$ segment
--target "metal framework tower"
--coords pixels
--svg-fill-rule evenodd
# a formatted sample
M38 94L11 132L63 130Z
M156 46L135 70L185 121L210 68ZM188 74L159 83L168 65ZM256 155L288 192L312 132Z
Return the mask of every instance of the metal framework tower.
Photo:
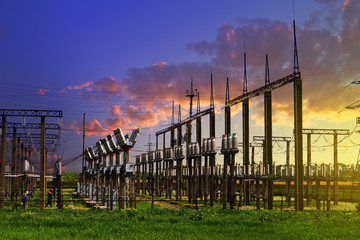
M296 36L295 20L293 21L294 43L294 70L293 75L295 76L294 83L294 115L295 137L295 209L301 211L304 209L303 178L304 174L303 159L303 152L302 129L303 128L302 121L302 81L299 68L298 53L297 47Z
M266 171L265 169L266 174L270 176L270 179L266 180L265 182L266 188L265 186L265 191L268 198L265 202L265 209L273 209L273 194L272 187L273 183L272 176L272 123L272 96L271 91L266 91L264 94L264 117L265 139L264 149L265 155L265 161ZM270 85L270 80L269 67L268 56L266 53L265 66L265 86Z
M243 165L248 166L250 162L249 149L250 145L249 144L249 99L246 99L246 100L242 102L242 112L243 134ZM244 53L244 65L243 94L247 94L247 89L248 85L247 81L246 60L246 53ZM248 181L246 181L245 184L245 203L246 205L250 205L250 185ZM246 173L244 174L249 175L249 169L245 168Z

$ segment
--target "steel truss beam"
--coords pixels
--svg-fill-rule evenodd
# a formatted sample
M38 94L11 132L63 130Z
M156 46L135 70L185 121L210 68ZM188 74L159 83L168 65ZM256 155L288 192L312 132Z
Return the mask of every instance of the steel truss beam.
M179 127L180 126L185 125L190 122L191 122L196 119L206 115L210 114L214 112L214 109L212 108L208 108L210 109L207 109L195 114L188 118L183 120L182 121L162 130L161 130L157 132L156 133L157 136L163 134Z
M223 108L230 106L230 107L246 100L246 99L250 99L263 94L266 92L269 92L273 90L281 87L285 85L294 82L295 78L300 78L300 73L293 73L291 74L286 76L270 83L266 85L249 92L243 94L228 101L226 105Z
M274 141L280 141L285 142L290 141L293 139L290 137L283 137L273 136L272 139ZM256 142L261 142L265 141L265 137L263 136L253 136L253 141Z
M347 129L303 129L303 134L309 134L326 135L350 135L350 131Z
M6 125L7 128L27 129L41 129L41 124L37 123L26 123L25 126L21 123L17 123L7 122ZM61 130L61 128L59 124L54 124L49 123L45 124L45 129L54 130ZM2 127L2 123L0 123L0 127Z
M24 141L22 142L27 143L32 143L34 145L40 145L41 141L39 140L34 140L30 141L30 140L26 138L22 140ZM55 140L51 140L47 139L46 142L47 145L55 144Z
M39 139L41 138L41 134L30 134L30 136L26 133L18 133L17 132L16 137L24 138L28 138ZM46 139L59 139L59 135L57 134L46 134ZM13 133L7 133L6 136L9 137L13 137Z
M62 117L62 111L54 110L40 110L16 109L0 109L0 115L5 117L12 116L31 117L53 117L58 118Z

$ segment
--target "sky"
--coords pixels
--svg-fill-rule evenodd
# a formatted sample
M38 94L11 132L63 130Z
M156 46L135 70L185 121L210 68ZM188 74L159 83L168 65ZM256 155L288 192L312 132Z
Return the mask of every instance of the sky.
M353 134L343 139L339 136L339 163L356 164L360 141L355 118L360 115L357 110L348 110L344 108L359 99L359 87L349 82L360 79L360 15L360 2L356 0L308 0L298 1L286 0L172 1L40 1L3 0L0 4L0 81L1 109L47 109L63 111L60 146L54 157L62 157L68 170L80 171L81 159L69 161L82 153L82 115L86 112L86 147L94 146L96 142L120 126L126 134L139 127L143 130L132 152L132 158L146 150L149 140L155 144L155 132L168 126L171 122L173 99L177 108L181 103L181 118L186 118L189 113L189 99L185 97L192 76L200 94L201 110L209 108L210 72L214 77L214 90L216 114L216 134L218 145L224 130L224 106L226 78L230 79L230 98L242 95L243 53L247 53L247 74L249 91L264 85L265 54L269 56L270 82L293 72L293 37L292 22L295 17L301 76L303 80L303 128L324 128L349 129ZM273 91L273 135L292 137L293 125L293 95L292 84ZM331 163L333 159L332 136L313 136L312 162L317 163ZM250 136L264 136L263 96L250 100ZM231 131L238 133L240 142L242 134L241 105L232 107L232 118ZM274 143L274 161L281 164L285 162L284 143ZM208 117L203 119L203 136L208 137ZM256 160L260 161L262 152L258 150ZM7 121L22 121L15 117ZM237 161L241 162L241 154L237 154ZM39 119L25 119L30 123ZM307 144L304 137L304 152ZM175 113L175 122L179 117ZM46 122L55 122L54 118Z

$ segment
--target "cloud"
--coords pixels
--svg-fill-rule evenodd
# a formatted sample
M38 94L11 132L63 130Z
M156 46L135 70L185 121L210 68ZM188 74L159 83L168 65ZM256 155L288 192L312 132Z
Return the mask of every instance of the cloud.
M73 86L71 84L57 93L64 95L69 95L73 93L84 96L85 100L108 100L112 98L118 98L122 94L126 92L126 87L121 87L120 82L113 77L108 77L90 82L86 82L82 84Z
M92 136L92 135L96 136L100 136L108 134L111 132L109 129L103 128L103 127L98 120L94 119L90 121L85 123L85 132L87 136ZM81 134L83 130L83 124L76 121L74 121L70 124L70 128L76 132L77 134Z
M39 95L44 95L50 91L50 89L42 89L42 88L38 90L37 93Z
M187 44L186 49L195 53L201 57L206 57L209 61L197 62L184 62L176 64L164 62L158 62L150 66L142 68L130 68L124 78L118 80L112 77L105 78L77 86L69 86L61 91L68 92L75 91L87 99L96 100L117 100L117 104L112 103L109 112L111 116L104 120L104 126L108 129L113 129L120 126L124 128L143 127L151 127L171 119L171 103L174 98L176 106L180 103L183 110L189 108L189 99L185 97L185 90L189 89L191 76L194 80L194 87L200 91L202 109L209 107L210 91L210 73L212 68L213 75L215 103L217 108L224 105L226 78L230 78L230 94L231 98L242 95L243 69L244 60L243 53L245 44L247 55L247 67L248 89L250 91L264 85L265 54L269 55L270 75L270 80L273 81L293 72L293 27L290 23L262 18L246 19L246 29L242 21L234 24L226 22L219 27L215 38L211 41L201 41ZM358 99L358 88L344 88L344 86L359 75L360 49L359 43L360 35L360 2L355 0L337 1L316 0L320 5L319 10L314 11L308 18L302 26L297 26L297 36L300 66L303 82L303 113L304 123L309 124L314 123L314 119L329 121L344 121L352 118L353 114L346 114L339 118L338 111ZM274 125L293 125L293 91L291 85L273 91L273 117ZM259 124L263 124L263 105L261 96L250 101L253 117ZM233 108L234 114L241 111L241 105ZM189 113L182 112L183 119ZM192 106L196 107L196 98ZM246 39L243 38L246 31Z
M168 121L171 116L172 111L171 110L171 106L167 105L160 108L156 108L154 109L150 107L144 107L131 105L123 109L122 105L115 105L108 110L112 113L112 117L105 120L107 128L114 129L120 127L124 129L133 129L139 127L143 128L148 127L152 127L157 125L163 121Z

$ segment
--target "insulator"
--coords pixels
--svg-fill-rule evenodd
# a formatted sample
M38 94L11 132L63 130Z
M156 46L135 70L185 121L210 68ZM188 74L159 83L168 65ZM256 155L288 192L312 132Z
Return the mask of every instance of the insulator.
M227 139L226 135L222 135L222 150L226 150L227 148Z
M233 148L232 143L232 136L233 135L229 134L227 136L227 149L232 149Z
M118 145L120 145L120 146L124 144L125 140L125 137L121 129L122 128L117 128L119 129L114 130L114 134L117 140Z
M148 152L148 161L153 161L154 159L154 152L152 151L150 152Z
M114 151L116 150L116 146L112 136L110 135L108 135L107 138L111 148L112 148L113 152Z
M174 157L174 152L173 148L169 148L169 158L173 159Z
M179 149L179 155L180 157L184 157L185 156L184 151L185 153L185 148L182 144Z
M106 154L110 154L112 151L110 148L110 147L106 139L105 138L100 140L106 152Z
M238 138L237 133L233 133L232 136L232 149L238 149Z
M105 154L105 152L102 145L100 141L96 142L96 145L98 149L99 154L101 155Z
M91 160L91 156L88 150L89 149L85 149L84 153L86 160L89 160L87 161Z
M140 129L139 128L134 130L133 129L131 136L129 140L132 144L134 146L140 133Z
M211 138L211 151L214 152L216 151L216 143L215 138Z
M195 151L194 152L194 147L195 149L194 143L191 143L190 148L190 156L193 156Z
M138 165L141 161L141 157L142 156L138 155L136 157L136 162Z
M208 152L209 151L207 147L207 140L205 137L202 141L202 152Z
M142 163L146 163L147 161L147 154L145 153L143 153L141 157L141 159Z
M194 153L195 155L199 155L200 153L199 145L200 144L196 143L194 145Z
M208 138L206 141L206 146L207 144L206 148L207 152L211 152L212 151L211 146L211 138Z

